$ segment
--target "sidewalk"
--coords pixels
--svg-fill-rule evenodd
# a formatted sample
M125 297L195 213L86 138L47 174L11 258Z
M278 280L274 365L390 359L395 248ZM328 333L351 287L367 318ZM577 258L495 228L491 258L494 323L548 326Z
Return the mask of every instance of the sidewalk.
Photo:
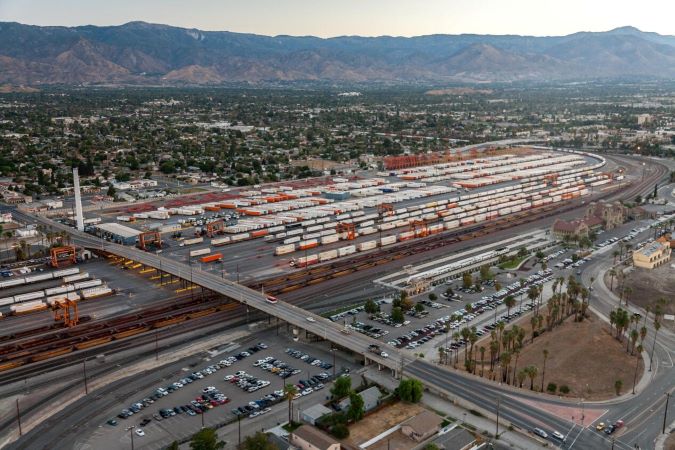
M422 401L429 408L453 418L459 423L463 422L474 428L476 432L485 438L491 440L496 430L496 423L488 418L476 416L460 406L443 399L429 392L425 392ZM499 441L513 448L524 449L538 449L550 447L550 443L544 445L532 438L517 432L508 430L508 423L500 421ZM387 371L378 371L375 369L370 369L363 375L369 380L391 391L393 391L398 385L398 381L389 376Z

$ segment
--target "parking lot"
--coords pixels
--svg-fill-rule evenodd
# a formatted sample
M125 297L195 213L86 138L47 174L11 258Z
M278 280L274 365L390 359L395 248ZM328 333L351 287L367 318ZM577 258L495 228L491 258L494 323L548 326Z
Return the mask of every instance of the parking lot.
M476 290L475 284L470 288L463 288L461 278L438 284L429 291L411 298L413 302L423 304L424 310L412 309L404 313L404 322L396 323L392 317L392 298L376 300L381 311L372 314L366 313L363 306L332 315L330 319L343 325L351 332L358 332L382 340L391 346L424 354L428 358L438 358L438 346L445 346L448 351L456 351L468 344L464 339L452 339L453 334L466 327L476 327L476 333L479 337L489 333L501 321L509 323L534 308L527 295L532 286L539 288L546 286L543 297L544 302L550 295L550 287L554 279L580 273L580 267L591 258L572 260L573 250L558 249L552 248L544 258L548 266L545 271L532 261L517 270L511 271L502 270L495 266L491 267L493 279L480 283L480 291ZM516 303L508 312L504 301L510 295ZM478 277L478 273L474 273L474 282ZM494 289L499 282L500 291ZM451 331L445 334L446 327Z
M340 351L331 352L330 343L309 343L301 340L297 342L285 335L276 336L273 332L260 333L260 338L204 359L202 364L183 368L181 375L168 379L164 383L130 398L121 399L116 409L110 411L88 443L96 448L118 448L130 445L130 433L134 433L134 445L138 448L161 448L176 439L191 435L203 425L210 426L233 420L260 421L261 428L276 425L280 420L273 413L287 413L288 404L282 392L286 384L294 384L297 389L296 401L301 398L317 402L325 400L333 377L356 369L356 364Z

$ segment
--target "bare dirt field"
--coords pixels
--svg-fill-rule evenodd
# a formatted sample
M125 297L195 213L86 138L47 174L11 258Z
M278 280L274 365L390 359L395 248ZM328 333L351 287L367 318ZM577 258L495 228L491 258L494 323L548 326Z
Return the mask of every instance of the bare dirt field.
M621 393L629 392L632 388L637 358L626 353L626 341L619 343L609 332L609 325L592 314L582 322L575 323L571 317L550 332L545 332L530 343L531 328L529 315L517 322L518 326L524 328L526 332L524 347L519 356L517 364L517 371L529 365L537 366L538 374L534 379L535 390L540 390L544 357L543 352L545 348L550 352L546 362L544 391L549 383L554 383L558 386L565 385L570 389L568 396L584 398L590 400L601 400L616 397L614 386L616 380L622 380L623 386ZM489 347L489 334L487 338L480 341L475 345ZM638 382L644 368L640 358L638 372ZM529 389L530 379L526 377L522 388ZM458 369L463 365L463 353L460 353ZM489 362L485 361L485 372L487 377ZM480 373L480 362L477 363L477 373ZM515 358L510 363L512 372Z
M670 434L670 435L667 439L664 446L664 450L675 450L675 432L674 432Z
M357 449L361 444L411 417L416 415L424 409L419 405L399 402L383 408L371 414L367 415L364 419L349 427L350 435L344 442Z
M662 298L666 299L667 303L663 307L664 314L675 315L675 269L671 268L669 263L658 268L650 270L639 268L635 268L628 274L624 284L632 289L627 296L629 302L644 308L649 305L654 304L657 299ZM675 321L669 320L663 320L662 324L671 330L675 330ZM615 279L614 284L618 284Z

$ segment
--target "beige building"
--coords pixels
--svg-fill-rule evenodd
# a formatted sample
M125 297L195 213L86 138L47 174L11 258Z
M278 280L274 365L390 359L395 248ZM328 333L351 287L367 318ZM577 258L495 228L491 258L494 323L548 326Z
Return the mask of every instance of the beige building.
M601 201L599 202L594 202L590 203L586 211L584 218L588 220L595 217L602 221L602 227L606 230L614 229L615 227L624 223L626 216L626 210L620 202L615 202L609 203Z
M653 269L669 262L671 255L671 250L670 246L659 242L652 242L641 249L633 252L633 262L634 266L649 269Z
M341 444L333 437L310 425L303 425L290 434L290 443L297 448L301 450L341 450Z
M442 421L441 417L432 412L425 410L401 424L401 432L405 435L417 442L422 442L438 432Z

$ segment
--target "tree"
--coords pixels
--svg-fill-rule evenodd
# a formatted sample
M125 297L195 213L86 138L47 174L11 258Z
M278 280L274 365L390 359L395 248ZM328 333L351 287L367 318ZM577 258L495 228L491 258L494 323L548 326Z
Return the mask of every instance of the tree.
M107 196L113 198L114 198L116 194L116 190L112 184L111 184L108 189L107 192Z
M538 373L538 369L535 365L530 365L525 368L527 375L530 379L531 384L530 389L534 391L534 386L533 384L536 377Z
M402 299L401 304L401 309L408 311L414 307L414 302L408 297L404 298L406 299Z
M417 403L421 400L423 393L423 387L422 383L418 380L414 379L402 379L399 384L396 390L396 394L401 400L412 403Z
M288 402L288 423L290 424L292 421L292 402L294 397L298 392L297 387L293 384L289 383L284 386L284 393Z
M619 379L620 380L616 380L614 384L615 391L617 396L620 395L621 390L623 386L623 381Z
M391 318L395 323L403 323L405 319L401 308L399 307L395 307L392 309Z
M242 445L243 450L275 450L276 446L271 442L267 434L259 431L254 434L246 437Z
M364 307L366 313L373 314L379 312L380 309L376 302L371 299L367 299L367 300Z
M515 298L511 295L508 295L504 300L504 304L506 305L507 309L507 315L510 315L510 309L514 307L516 303L516 302Z
M180 447L177 441L173 441L167 448L167 450L179 450L180 448Z
M467 272L468 273L464 273L462 277L463 282L463 286L465 289L469 289L473 284L473 278L471 274Z
M430 301L436 301L438 298L436 294L432 292L433 293L430 293L428 297Z
M546 362L549 355L549 353L548 349L544 349L543 351L544 361L543 360L542 375L541 390L543 393L544 385L545 372L546 366Z
M351 378L348 376L341 376L336 379L333 386L330 391L333 398L337 399L341 399L345 397L350 394L351 388Z
M423 304L418 302L418 303L415 304L415 311L419 313L420 312L424 311L425 308Z
M487 281L491 279L493 275L492 274L489 266L485 265L480 267L480 278L483 282Z
M350 400L350 404L349 408L347 412L347 417L354 422L362 419L365 413L364 406L364 402L362 397L357 393L352 391L349 395Z
M425 450L440 450L440 449L435 443L431 443L427 445L426 445L424 449Z
M211 428L204 428L195 434L194 434L190 442L190 450L214 450L221 449L225 447L225 442L218 440L218 436L215 430Z
M349 435L349 430L347 426L344 424L340 423L335 425L330 429L331 434L335 437L339 439L344 439L348 437Z

